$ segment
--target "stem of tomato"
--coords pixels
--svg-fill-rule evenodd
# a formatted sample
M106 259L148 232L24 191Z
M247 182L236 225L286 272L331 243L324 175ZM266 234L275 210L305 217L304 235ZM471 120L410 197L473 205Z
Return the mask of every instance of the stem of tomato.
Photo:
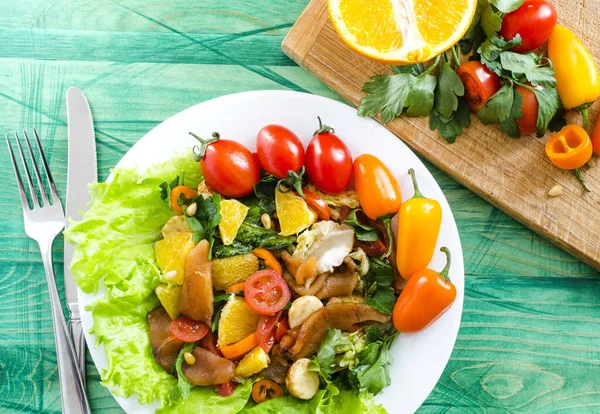
M414 169L410 168L408 172L410 174L413 184L415 193L413 197L414 198L425 198L421 192L420 192Z
M592 192L591 188L590 188L585 179L580 169L578 168L576 169L574 169L573 172L578 180L579 180L583 187L586 192Z
M323 124L321 119L318 115L319 128L315 131L313 135L317 135L323 133L335 133L335 132L334 128L331 127Z
M387 217L382 218L382 220L385 226L388 239L388 249L385 254L380 257L384 259L390 256L393 250L393 242L394 244L393 234L391 226L391 222L392 216L390 215L385 216Z
M200 142L200 146L193 146L193 156L195 161L199 161L203 158L207 148L211 143L217 142L220 138L220 134L217 132L213 132L211 139L206 140L191 132L188 133L195 138Z
M440 273L440 274L445 280L450 281L449 277L448 275L451 264L451 255L450 251L447 247L443 247L439 250L446 254L447 261L445 266L443 269Z

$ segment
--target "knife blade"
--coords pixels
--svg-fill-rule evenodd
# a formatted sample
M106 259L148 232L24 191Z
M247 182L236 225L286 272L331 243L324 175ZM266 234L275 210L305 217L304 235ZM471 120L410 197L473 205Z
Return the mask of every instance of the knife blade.
M74 220L81 220L80 212L87 210L89 201L91 200L88 185L97 181L97 169L95 137L92 116L88 101L80 88L70 87L66 93L68 132L68 168L66 200L66 218L70 217ZM77 291L77 285L69 268L75 247L65 241L64 246L64 280L66 301L70 312L69 321L69 326L83 379L85 384L85 340L80 318ZM68 219L65 227L68 227Z

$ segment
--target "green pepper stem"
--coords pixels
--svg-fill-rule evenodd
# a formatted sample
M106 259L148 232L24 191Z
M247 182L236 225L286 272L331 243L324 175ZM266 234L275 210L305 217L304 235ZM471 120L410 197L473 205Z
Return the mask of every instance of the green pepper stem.
M440 274L445 280L450 281L449 277L448 275L451 264L451 255L450 251L447 247L443 247L439 250L446 254L447 260L446 264L442 271L441 270Z
M588 107L583 107L581 110L581 114L583 118L583 129L587 130L589 122L589 112Z
M217 131L212 133L212 138L207 140L200 137L192 132L188 133L195 138L200 142L200 146L193 146L193 156L195 161L199 161L203 158L207 148L212 143L216 142L220 139L220 135Z
M315 131L313 135L317 135L322 133L326 133L330 132L331 133L335 133L335 132L334 128L331 127L323 124L321 119L320 116L318 116L319 128Z
M586 192L592 192L591 188L590 188L585 179L580 169L578 168L576 169L574 169L573 172L578 180L579 180L583 187Z
M409 175L410 174L413 184L415 193L413 197L414 198L425 198L421 192L420 192L414 169L412 169L412 168L408 170Z
M388 244L389 244L387 252L383 255L380 257L383 259L388 258L391 254L393 250L393 246L394 242L392 229L391 226L391 216L388 216L382 219L382 220L385 226L387 234L388 240Z

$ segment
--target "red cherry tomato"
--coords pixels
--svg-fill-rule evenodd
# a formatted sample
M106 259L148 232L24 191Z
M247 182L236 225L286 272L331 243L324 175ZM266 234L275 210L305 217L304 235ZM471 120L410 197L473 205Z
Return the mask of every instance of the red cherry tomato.
M258 132L257 139L257 151L261 166L267 173L272 174L281 179L286 178L290 170L297 172L304 164L304 159L305 155L303 146L299 138L289 129L280 125L271 124L264 127Z
M281 339L285 336L287 332L290 328L287 316L286 315L278 324L276 333L277 341L281 341Z
M530 90L519 85L516 85L516 90L521 96L523 100L523 103L521 107L522 113L521 119L516 121L519 128L520 133L526 135L537 133L538 103L535 93Z
M510 49L515 52L522 53L530 51L537 48L546 42L550 36L557 22L557 14L553 5L548 0L526 0L521 7L510 13L504 15L500 32L499 33L506 41L511 40L519 33L522 39L522 43Z
M185 342L195 342L200 340L208 333L209 329L205 323L196 321L187 317L182 317L172 321L170 327L171 333L178 339Z
M222 356L221 352L217 346L217 339L213 336L211 331L209 330L207 334L200 341L198 345L203 348L218 356Z
M327 203L318 195L309 190L303 189L304 199L310 208L312 208L317 214L319 219L326 221L330 219L331 214L331 210Z
M351 178L353 164L351 155L349 150L342 140L334 134L334 129L322 124L319 118L320 127L315 133L306 150L306 172L310 180L320 190L332 194L337 194L343 191L347 188Z
M465 98L472 112L477 113L500 88L500 80L499 76L492 72L484 65L479 61L470 61L464 63L457 68L457 73L465 87Z
M288 285L282 277L272 269L258 270L246 280L244 292L245 299L249 306L257 313L263 315L273 315L282 309L290 299L291 295Z
M279 319L281 315L281 311L273 315L262 315L259 321L256 332L257 340L260 347L267 353L269 353L273 346L275 342L276 338L276 330Z
M207 185L222 195L230 197L241 197L250 194L253 190L254 186L260 179L260 167L252 153L245 147L236 141L221 139L218 133L213 133L213 139L205 140L193 134L201 143L199 150L196 154L196 158L200 160L200 168Z
M600 117L599 117L596 122L592 137L593 151L596 155L600 155Z

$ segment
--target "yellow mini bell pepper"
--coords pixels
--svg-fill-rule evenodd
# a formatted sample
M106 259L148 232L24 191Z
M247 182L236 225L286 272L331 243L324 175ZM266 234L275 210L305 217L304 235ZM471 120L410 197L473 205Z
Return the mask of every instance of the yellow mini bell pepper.
M578 37L565 27L557 25L550 36L548 43L548 55L553 65L557 82L557 90L565 109L581 111L583 117L584 129L587 129L588 121L588 108L600 95L600 76L596 65L590 53Z

